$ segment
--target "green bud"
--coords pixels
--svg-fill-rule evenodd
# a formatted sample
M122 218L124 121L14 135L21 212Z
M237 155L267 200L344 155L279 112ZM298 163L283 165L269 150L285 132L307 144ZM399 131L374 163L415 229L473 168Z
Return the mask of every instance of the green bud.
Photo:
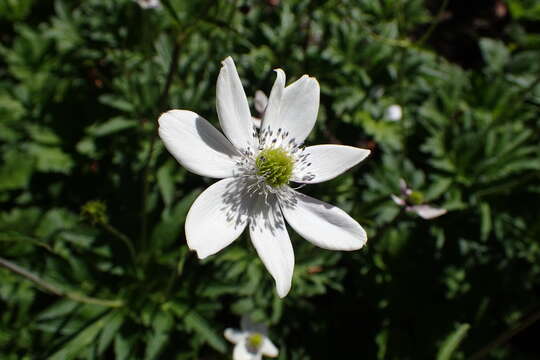
M81 215L88 220L93 224L108 224L107 210L105 202L95 200L85 203L81 209Z

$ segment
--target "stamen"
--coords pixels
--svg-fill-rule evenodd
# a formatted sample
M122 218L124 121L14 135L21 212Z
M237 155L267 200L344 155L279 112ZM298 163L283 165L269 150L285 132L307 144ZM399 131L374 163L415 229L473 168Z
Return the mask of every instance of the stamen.
M247 347L253 350L259 350L262 346L264 339L263 335L258 333L251 333L247 338Z
M257 170L256 174L264 177L266 183L272 187L279 187L288 183L292 175L294 164L293 158L282 148L267 148L260 152L255 161ZM275 139L271 142L275 143Z

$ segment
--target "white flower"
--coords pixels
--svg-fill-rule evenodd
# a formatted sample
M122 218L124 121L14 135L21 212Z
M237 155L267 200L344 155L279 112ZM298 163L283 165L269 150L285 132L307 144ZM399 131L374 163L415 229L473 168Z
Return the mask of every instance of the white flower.
M278 349L276 347L267 336L267 328L260 324L254 324L246 317L242 317L241 330L233 329L229 328L225 330L224 335L226 339L235 344L233 355L233 360L258 360L262 358L262 354L268 357L277 357L279 353Z
M185 226L187 243L202 259L223 249L239 237L248 224L251 240L264 265L275 279L278 295L284 297L290 290L294 266L294 253L284 220L305 239L322 248L334 250L357 250L367 242L366 232L357 222L339 208L302 194L289 187L289 182L304 184L318 183L334 178L358 163L369 155L370 151L349 146L323 145L300 147L315 124L319 105L319 85L315 79L305 75L285 88L285 73L280 69L276 70L277 78L273 86L260 131L254 126L246 97L232 58L224 59L217 83L217 110L220 123L226 137L196 113L185 110L170 110L159 117L159 134L169 152L187 169L199 175L222 179L209 187L197 198L188 213Z
M446 209L434 207L423 203L423 195L420 193L409 188L407 184L404 179L400 179L400 186L401 196L399 196L392 194L391 195L392 200L398 205L404 207L406 211L415 213L421 217L428 220L444 215L447 211Z
M146 9L159 8L161 5L160 0L134 0L142 7L140 8Z
M396 104L390 106L386 109L386 113L385 115L388 120L395 121L399 121L402 117L402 110L401 106L400 106Z

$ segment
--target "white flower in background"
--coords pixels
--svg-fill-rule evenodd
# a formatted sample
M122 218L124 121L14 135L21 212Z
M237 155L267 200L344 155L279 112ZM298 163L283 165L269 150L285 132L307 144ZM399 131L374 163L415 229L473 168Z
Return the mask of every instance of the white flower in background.
M161 5L160 0L134 0L142 7L140 8L146 9L159 8Z
M388 107L385 114L386 118L391 121L397 121L401 120L402 116L402 109L400 105L395 104Z
M268 102L268 98L264 92L260 90L255 91L254 103L254 107L257 113L258 113L258 117L252 117L252 118L257 129L261 127L262 121Z
M404 207L406 211L415 213L421 217L425 219L432 219L440 216L446 214L447 210L442 208L433 207L427 204L423 204L423 195L419 192L410 189L404 179L400 179L400 183L401 197L393 194L391 196L393 201L398 205Z
M237 239L248 225L251 240L260 258L275 280L278 295L283 298L290 290L294 266L294 253L284 220L305 239L322 248L334 250L357 250L367 242L366 232L359 224L341 209L297 192L288 183L313 184L334 178L355 165L369 155L370 151L348 146L333 145L301 146L315 124L319 105L319 85L315 79L305 75L285 88L285 73L280 69L276 69L277 77L270 95L260 131L254 126L246 97L232 58L224 59L217 83L217 113L226 138L207 121L194 112L183 110L170 110L159 117L159 134L169 152L187 169L199 175L222 179L209 187L196 199L187 215L185 229L188 246L202 259L219 251Z
M235 344L233 355L233 360L257 360L261 359L263 355L269 357L277 357L279 353L278 349L276 347L267 336L267 330L264 325L252 323L247 317L243 317L241 323L241 330L233 329L230 328L226 329L224 335L226 339Z

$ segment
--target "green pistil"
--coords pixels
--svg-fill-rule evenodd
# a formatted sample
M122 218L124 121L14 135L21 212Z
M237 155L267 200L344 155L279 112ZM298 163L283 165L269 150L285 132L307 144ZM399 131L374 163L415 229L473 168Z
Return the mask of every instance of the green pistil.
M273 187L279 187L288 183L291 177L294 165L294 161L286 151L280 148L269 148L261 151L256 158L257 175L263 176L267 184Z
M424 197L422 193L417 191L412 191L412 192L409 196L409 201L414 205L419 205L423 203L424 199Z
M257 333L253 333L249 335L247 339L248 347L252 348L253 349L259 349L262 345L263 340L263 336L261 334Z

